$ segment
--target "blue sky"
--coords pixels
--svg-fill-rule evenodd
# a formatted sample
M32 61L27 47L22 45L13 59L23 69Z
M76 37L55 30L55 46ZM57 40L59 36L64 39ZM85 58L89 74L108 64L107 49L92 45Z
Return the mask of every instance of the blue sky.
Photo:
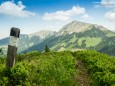
M24 34L24 33L27 34L33 33L42 30L50 30L57 31L61 29L64 25L72 21L80 21L85 22L102 25L105 27L106 27L111 30L115 30L115 0L0 0L0 30L1 28L0 34L0 38L6 37L9 36L9 32L11 27L16 27L21 29L21 33Z

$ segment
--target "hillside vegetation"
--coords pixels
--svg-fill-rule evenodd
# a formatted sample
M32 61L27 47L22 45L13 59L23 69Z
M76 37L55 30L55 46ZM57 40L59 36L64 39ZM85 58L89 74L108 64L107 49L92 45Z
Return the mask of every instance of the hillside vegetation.
M16 64L13 68L9 69L8 69L5 67L6 63L6 58L0 58L0 86L18 86L16 85L25 86L66 86L115 86L115 57L111 57L107 55L94 51L84 50L85 51L69 52L71 51L55 52L45 52L43 53L36 51L25 54L18 55L16 58ZM83 71L86 70L87 72Z
M23 55L18 55L17 59L16 60L16 64L13 68L9 69L6 69L5 66L5 60L2 58L1 57L0 64L0 86L5 86L9 83L11 83L11 86L19 85L24 86L52 86L53 83L53 86L72 86L70 85L75 86L75 84L76 84L74 80L75 72L75 59L72 55L71 52L58 52L60 53L53 52L45 53L35 52L31 52Z
M77 59L81 60L86 66L91 77L93 82L93 86L115 86L115 57L110 57L106 55L98 53L99 52L91 51L77 51L79 52L75 52L74 55L76 58Z

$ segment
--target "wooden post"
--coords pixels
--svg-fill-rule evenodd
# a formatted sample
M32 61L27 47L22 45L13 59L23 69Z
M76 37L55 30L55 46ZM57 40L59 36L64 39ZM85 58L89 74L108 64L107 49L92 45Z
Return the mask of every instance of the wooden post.
M8 47L7 56L7 61L6 66L9 68L13 67L13 66L15 63L15 58L17 53L18 45L19 37L20 33L20 29L16 28L12 27L14 28L11 28L10 34Z

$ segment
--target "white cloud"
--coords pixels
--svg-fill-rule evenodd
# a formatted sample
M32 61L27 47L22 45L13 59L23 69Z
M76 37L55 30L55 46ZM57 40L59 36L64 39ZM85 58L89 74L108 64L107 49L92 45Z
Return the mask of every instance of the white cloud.
M111 8L115 7L115 0L101 0L101 2L93 2L96 4L95 7L107 7Z
M101 3L102 6L107 7L115 7L115 0L102 0Z
M85 15L81 16L81 18L86 19L93 19L87 14L83 14Z
M115 0L101 0L101 2L94 2L94 3L98 4L94 6L97 7L101 7L110 8L108 9L111 11L106 12L104 16L107 20L111 22L115 22ZM114 9L112 10L109 9Z
M113 10L112 10L106 13L105 16L109 21L114 22L115 22L115 9Z
M46 20L52 20L65 21L71 20L73 16L74 17L79 15L83 15L87 13L86 12L85 8L77 6L73 6L72 9L65 11L59 11L52 13L46 13L43 15L43 19Z
M17 5L11 1L6 1L8 2L3 2L0 6L0 14L13 16L20 17L26 17L35 16L35 13L29 12L31 11L23 10L26 8L25 4L24 6L20 0Z

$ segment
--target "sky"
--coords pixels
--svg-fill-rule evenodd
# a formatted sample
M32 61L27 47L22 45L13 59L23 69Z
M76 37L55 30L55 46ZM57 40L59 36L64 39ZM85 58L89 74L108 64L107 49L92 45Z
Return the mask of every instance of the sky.
M59 31L63 26L72 21L80 21L95 24L101 25L111 30L115 31L115 0L0 0L0 39L5 38L3 37L8 37L10 32L10 29L13 27L19 28L21 30L21 34L28 34L40 31L41 30L46 30Z

